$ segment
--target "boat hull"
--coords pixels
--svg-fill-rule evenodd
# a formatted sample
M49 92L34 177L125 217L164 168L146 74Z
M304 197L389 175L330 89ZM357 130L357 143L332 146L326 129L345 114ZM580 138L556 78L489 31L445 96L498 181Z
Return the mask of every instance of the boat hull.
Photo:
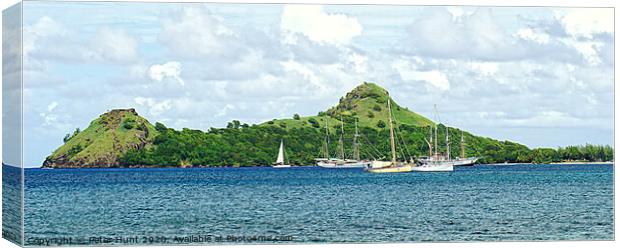
M424 165L413 167L412 170L416 172L452 172L454 169L454 165L450 164L430 164L428 165Z
M414 167L415 166L409 165L401 165L397 166L393 166L377 168L369 168L365 171L367 171L371 173L399 173L412 172Z
M458 159L454 161L454 166L473 166L478 159L479 158L466 158L464 159Z
M381 168L388 167L392 166L392 163L387 161L372 161L369 166L370 167L366 167L369 168L376 169Z
M324 168L365 168L369 166L371 162L351 162L339 163L331 162L319 161L318 163L317 161L317 166Z
M283 165L273 165L272 168L290 168L291 166L292 165L287 165L281 164Z

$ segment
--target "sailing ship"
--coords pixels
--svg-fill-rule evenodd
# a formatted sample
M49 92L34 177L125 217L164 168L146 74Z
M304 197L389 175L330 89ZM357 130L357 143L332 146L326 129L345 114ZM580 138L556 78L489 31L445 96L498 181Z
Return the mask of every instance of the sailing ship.
M406 162L400 162L396 160L396 147L394 134L393 119L391 108L391 100L388 93L387 107L388 113L388 120L390 131L391 158L391 161L373 161L365 170L372 173L389 173L410 172L414 170L415 164Z
M279 150L276 161L273 165L272 167L275 168L285 168L292 167L289 165L284 163L284 144L282 139L279 147Z
M461 132L461 156L454 159L451 158L450 151L449 130L447 126L445 126L445 134L446 152L444 156L438 152L437 138L438 132L437 125L430 126L429 139L425 139L426 142L429 148L429 157L420 158L415 162L419 165L412 169L413 171L426 172L449 172L454 170L454 166L459 166L472 165L479 159L475 157L465 158L464 153L464 141L463 132ZM432 144L434 139L434 145ZM434 153L432 152L434 147Z
M479 158L477 157L466 157L465 154L465 144L464 140L463 131L461 131L461 140L460 144L461 146L461 150L460 157L457 157L456 160L455 166L473 166L475 163Z
M324 158L319 158L315 159L317 165L324 168L366 168L370 163L369 161L365 161L360 159L359 145L359 136L360 136L358 132L357 121L355 121L355 134L353 140L353 159L347 159L344 150L344 122L341 117L341 133L338 146L339 152L339 157L335 158L330 158L329 147L329 126L326 118L325 129L325 140L323 148L323 154Z

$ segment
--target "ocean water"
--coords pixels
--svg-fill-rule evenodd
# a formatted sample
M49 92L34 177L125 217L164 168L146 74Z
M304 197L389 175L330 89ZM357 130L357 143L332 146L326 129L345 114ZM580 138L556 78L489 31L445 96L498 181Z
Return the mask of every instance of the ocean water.
M459 167L452 173L426 173L370 174L358 169L326 169L315 167L278 169L263 168L137 169L25 169L25 240L27 245L62 245L69 244L128 245L205 243L388 242L460 241L567 240L613 240L613 165L525 165Z
M22 177L20 168L3 164L2 169L2 186L3 184L2 193L2 237L16 244L21 244L22 238L22 213Z

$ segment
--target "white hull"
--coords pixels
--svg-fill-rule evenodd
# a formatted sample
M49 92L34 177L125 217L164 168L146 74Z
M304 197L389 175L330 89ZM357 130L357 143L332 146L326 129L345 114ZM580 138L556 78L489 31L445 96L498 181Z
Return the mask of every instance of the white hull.
M475 158L470 158L458 159L454 160L454 166L465 166L474 165L478 158L473 157Z
M381 168L388 167L392 165L392 162L390 161L380 161L376 160L371 162L368 168L371 169L376 169Z
M365 161L346 161L348 162L340 161L319 161L318 160L317 165L323 168L365 168L369 166L371 162Z
M271 167L276 168L289 168L292 166L290 165L274 165Z
M423 165L442 165L461 166L465 166L474 165L478 158L474 157L470 158L466 158L462 159L460 158L447 160L443 159L436 160L434 159L422 159L418 160L418 164Z
M413 166L412 171L421 172L450 172L454 170L454 166L450 163L451 164L426 164L419 166L414 167Z

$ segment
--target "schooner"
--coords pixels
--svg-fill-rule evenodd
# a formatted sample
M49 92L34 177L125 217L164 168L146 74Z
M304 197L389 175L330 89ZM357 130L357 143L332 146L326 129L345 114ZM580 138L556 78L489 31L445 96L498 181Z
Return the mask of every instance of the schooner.
M437 141L438 131L437 125L430 126L429 139L425 140L429 148L429 156L425 158L421 158L416 161L418 166L413 169L415 171L427 172L440 171L453 171L454 166L458 166L473 165L477 161L478 157L473 157L465 158L464 151L464 139L462 130L461 132L461 157L457 157L456 159L452 159L450 153L449 129L446 125L445 128L446 136L445 134L446 151L445 155L440 154L437 149L438 147ZM432 144L434 139L434 145ZM435 110L436 112L436 105Z
M329 127L328 122L326 117L325 126L325 137L323 149L323 158L319 158L315 159L317 165L324 168L364 168L370 165L370 161L360 160L359 141L359 135L358 131L357 120L355 122L355 133L353 139L353 158L349 159L346 156L344 149L345 145L344 142L344 122L342 118L341 119L340 135L338 147L338 154L337 158L330 158L329 145Z
M388 107L388 120L390 131L391 160L392 161L372 161L369 167L366 168L366 171L373 173L388 173L409 172L413 171L415 164L406 162L398 162L396 159L396 147L394 134L393 119L393 114L391 110L391 99L388 92L387 109Z

